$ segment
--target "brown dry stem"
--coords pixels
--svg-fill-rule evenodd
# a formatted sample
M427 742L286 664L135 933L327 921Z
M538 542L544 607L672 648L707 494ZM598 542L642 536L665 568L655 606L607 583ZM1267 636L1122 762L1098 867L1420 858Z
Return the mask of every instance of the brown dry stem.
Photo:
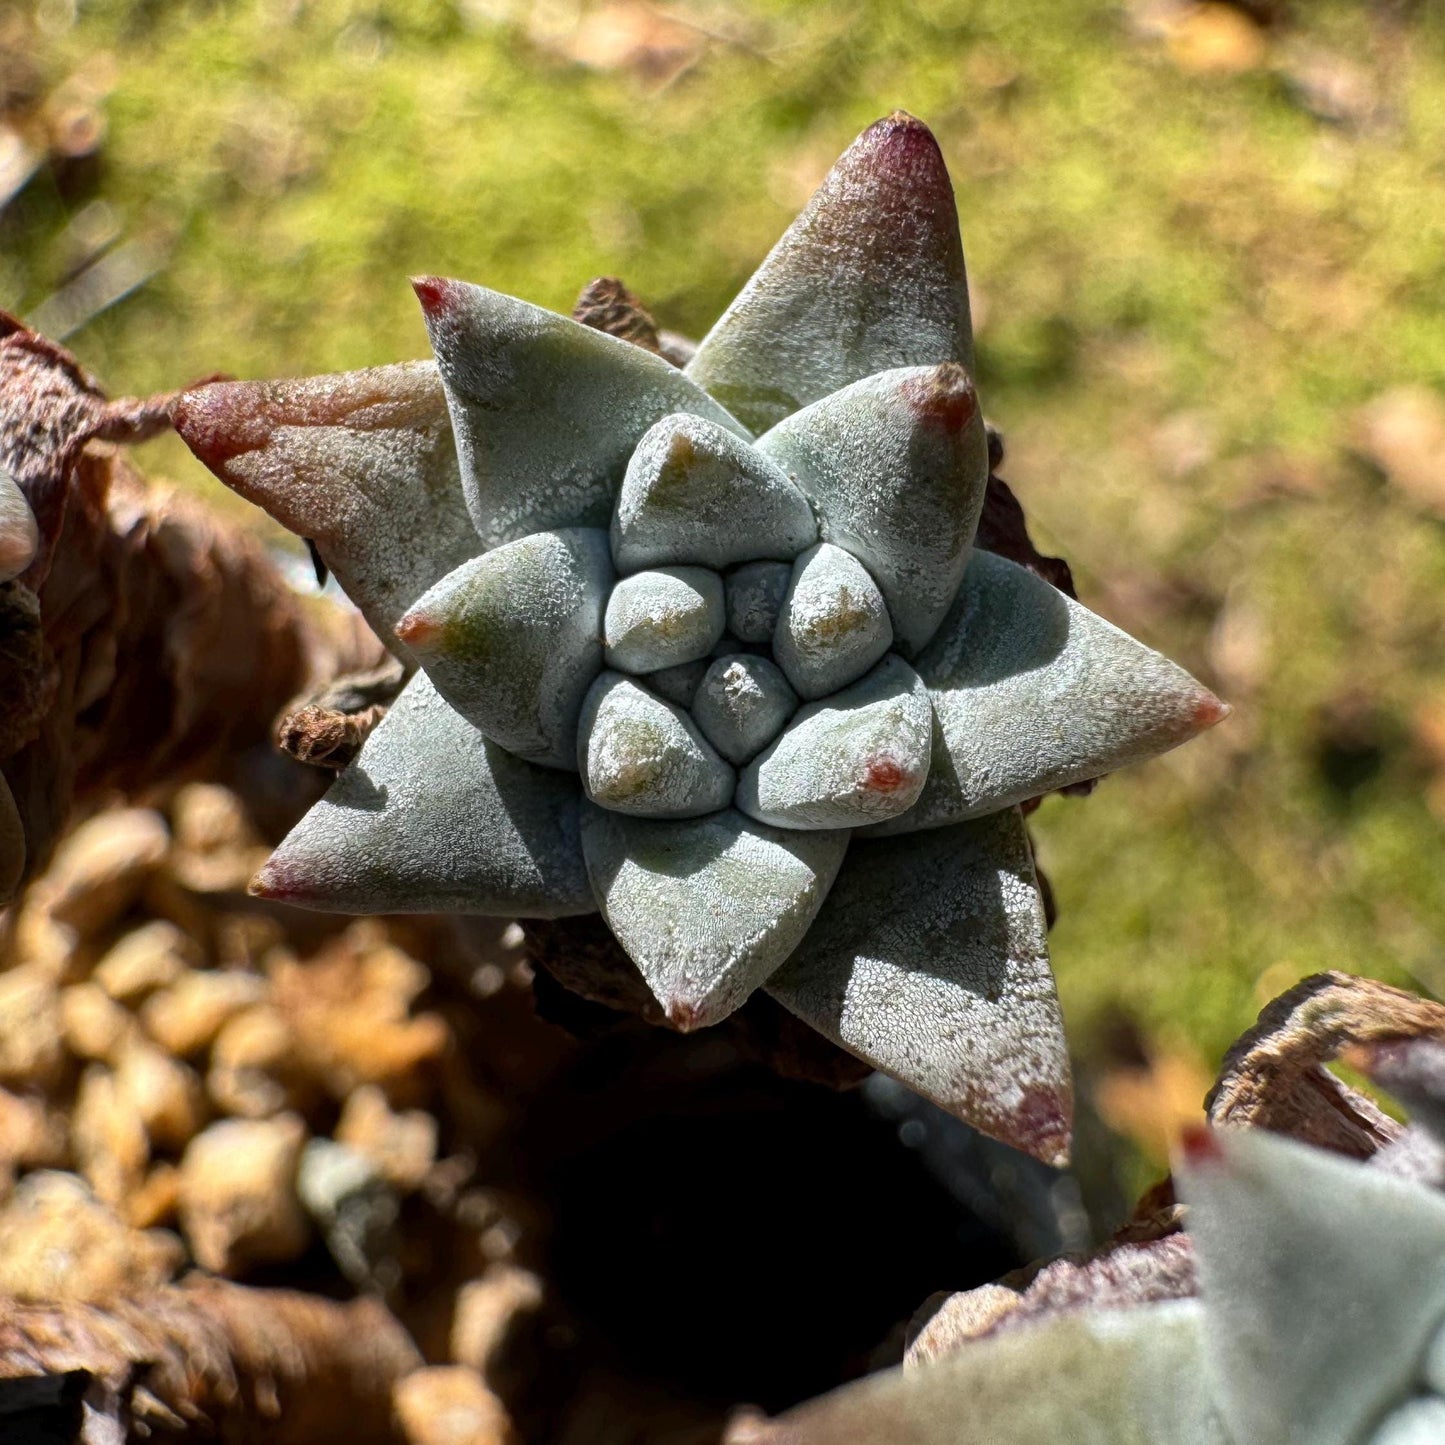
M114 444L144 439L167 427L174 393L143 400L108 400L67 351L0 312L0 464L15 477L38 519L41 547L30 569L0 592L0 763L23 825L26 878L41 869L73 808L113 791L129 794L199 776L233 778L245 750L267 742L277 710L316 678L380 661L380 647L358 621L309 612L253 537L220 521L197 501L143 482ZM0 877L20 873L12 840Z

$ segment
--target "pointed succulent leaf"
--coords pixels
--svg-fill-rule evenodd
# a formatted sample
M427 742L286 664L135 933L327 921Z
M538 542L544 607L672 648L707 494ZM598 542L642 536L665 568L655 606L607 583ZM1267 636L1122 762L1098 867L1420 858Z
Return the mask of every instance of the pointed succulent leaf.
M727 630L743 644L771 645L785 596L793 574L793 567L787 563L760 561L740 566L729 574L725 583Z
M584 703L579 729L579 765L587 795L601 807L630 814L669 819L697 817L728 806L735 783L735 773L699 732L693 720L683 710L657 696L632 679L606 671L596 680Z
M879 1372L791 1410L775 1421L736 1423L725 1438L725 1445L958 1445L973 1441L995 1445L1162 1445L1234 1445L1210 1399L1198 1362L1202 1311L1196 1300L1152 1304L1130 1310L1065 1313L1029 1327L996 1332L926 1366Z
M684 1029L714 1024L741 1004L782 963L806 931L828 891L848 846L846 831L801 833L768 828L729 810L689 822L631 818L590 808L583 820L583 842L589 872L607 922L675 1026Z
M1067 1160L1073 1095L1062 1019L1049 963L1045 920L1022 817L1012 808L985 819L886 842L855 841L835 888L804 942L769 984L769 992L800 1018L866 1062L988 1135L1056 1165Z
M349 913L457 912L515 917L560 917L596 911L581 853L578 814L582 801L576 777L530 764L491 742L441 698L424 672L414 677L352 763L283 841L252 884L260 895L323 911Z
M807 829L857 826L895 816L912 806L924 784L929 766L932 720L927 694L917 674L896 656L889 656L853 686L801 709L782 735L746 768L739 779L736 806L750 816L776 826Z
M1226 1130L1193 1137L1176 1177L1189 1208L1189 1229L1198 1253L1201 1293L1207 1307L1206 1356L1222 1411L1239 1441L1344 1445L1366 1438L1370 1426L1416 1391L1424 1357L1445 1312L1445 1201L1437 1193L1334 1154L1261 1130Z
M1069 598L1027 570L988 552L976 551L954 605L933 643L914 661L931 697L937 721L931 773L915 808L878 831L901 832L976 817L1163 753L1225 717L1230 709L1182 669Z
M433 586L404 616L396 631L447 700L491 739L519 756L541 765L575 770L577 726L584 696L602 669L601 619L614 575L606 533L600 529L565 529L536 533L470 560Z
M935 634L959 587L977 528L988 477L987 439L972 380L964 367L951 361L933 368L896 370L865 379L794 414L759 441L758 449L787 467L815 507L825 539L853 553L868 567L884 595L899 642L911 656Z
M459 281L425 277L414 282L441 371L456 435L465 495L475 526L488 547L552 527L607 526L628 459L639 438L655 422L676 411L699 415L746 438L746 431L726 411L658 355L528 303Z
M796 560L779 613L773 639L773 653L793 687L804 699L816 699L835 692L861 677L887 652L894 638L891 622L882 594L865 567L853 555L829 543L819 543Z
M678 666L706 657L722 637L725 624L724 588L718 573L694 565L640 571L617 582L606 605L603 628L607 666L636 675Z
M953 191L937 142L923 123L901 112L874 124L840 158L808 204L709 334L688 366L688 374L758 433L792 412L859 379L891 368L956 361L973 366L967 283Z
M776 737L798 706L798 699L780 669L767 658L743 654L730 654L714 661L701 681L692 705L693 716L703 733L725 759L737 766L746 762Z
M35 556L39 543L38 529L35 517L23 493L8 471L0 466L0 583L8 581L25 571Z
M817 524L807 500L782 469L728 430L701 417L680 414L656 423L643 437L628 464L612 525L612 545L618 569L624 573L667 563L691 563L716 569L762 557L790 560L818 538Z
M389 640L402 613L430 586L483 549L466 509L445 397L435 364L413 362L342 374L284 381L217 383L186 393L178 401L173 422L190 448L223 482L296 534L309 539L378 635Z

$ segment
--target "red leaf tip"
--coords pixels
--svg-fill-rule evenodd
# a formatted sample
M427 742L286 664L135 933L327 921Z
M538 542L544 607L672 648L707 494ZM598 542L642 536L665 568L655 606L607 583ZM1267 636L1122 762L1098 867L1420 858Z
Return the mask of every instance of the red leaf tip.
M394 633L408 647L421 650L434 643L442 630L442 624L433 616L425 612L418 610L407 613L395 626Z
M921 422L934 425L951 434L961 432L978 413L978 400L974 383L966 368L957 362L945 362L922 376L915 376L904 382L901 388L905 402L915 417Z
M691 1003L674 999L668 1003L665 1010L667 1019L671 1026L681 1032L687 1033L698 1027L701 1021L701 1010Z
M1195 705L1192 715L1192 721L1196 731L1202 731L1214 726L1229 716L1233 710L1231 706L1206 689Z
M459 283L446 278L434 276L411 277L411 284L427 317L441 317L455 304Z
M1223 1149L1214 1131L1205 1124L1188 1125L1182 1132L1180 1138L1180 1148L1184 1159L1190 1166L1199 1167L1222 1163L1225 1157Z
M283 902L295 900L306 896L308 891L296 871L275 856L268 860L251 880L247 892L253 896Z
M1056 1168L1063 1168L1070 1163L1072 1135L1072 1100L1067 1093L1051 1087L1033 1087L1027 1089L1018 1108L1011 1112L1009 1133L999 1135L1005 1142Z

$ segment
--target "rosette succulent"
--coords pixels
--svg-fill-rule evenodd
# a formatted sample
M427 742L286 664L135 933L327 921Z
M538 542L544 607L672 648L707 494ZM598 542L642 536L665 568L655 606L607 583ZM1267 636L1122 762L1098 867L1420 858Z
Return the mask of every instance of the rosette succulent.
M599 911L675 1027L712 1025L761 987L834 1041L986 1131L1051 1160L1063 1157L1071 1124L1068 1067L1021 803L1167 750L1222 717L1225 706L1184 672L1018 565L973 546L989 472L953 190L934 137L902 113L864 132L691 357L665 356L514 298L450 279L414 281L436 360L297 381L211 385L184 397L176 423L193 449L227 483L310 541L376 630L418 671L360 754L258 875L257 892L310 907L351 912L418 910L549 918Z

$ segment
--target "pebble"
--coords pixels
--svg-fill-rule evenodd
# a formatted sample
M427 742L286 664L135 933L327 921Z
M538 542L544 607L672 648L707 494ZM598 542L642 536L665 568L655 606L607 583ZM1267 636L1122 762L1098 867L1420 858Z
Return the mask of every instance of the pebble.
M234 1277L250 1265L291 1260L304 1251L311 1229L297 1192L297 1175L306 1138L305 1124L293 1113L267 1119L228 1119L211 1125L189 1142L180 1166L179 1215L198 1265L215 1273Z

